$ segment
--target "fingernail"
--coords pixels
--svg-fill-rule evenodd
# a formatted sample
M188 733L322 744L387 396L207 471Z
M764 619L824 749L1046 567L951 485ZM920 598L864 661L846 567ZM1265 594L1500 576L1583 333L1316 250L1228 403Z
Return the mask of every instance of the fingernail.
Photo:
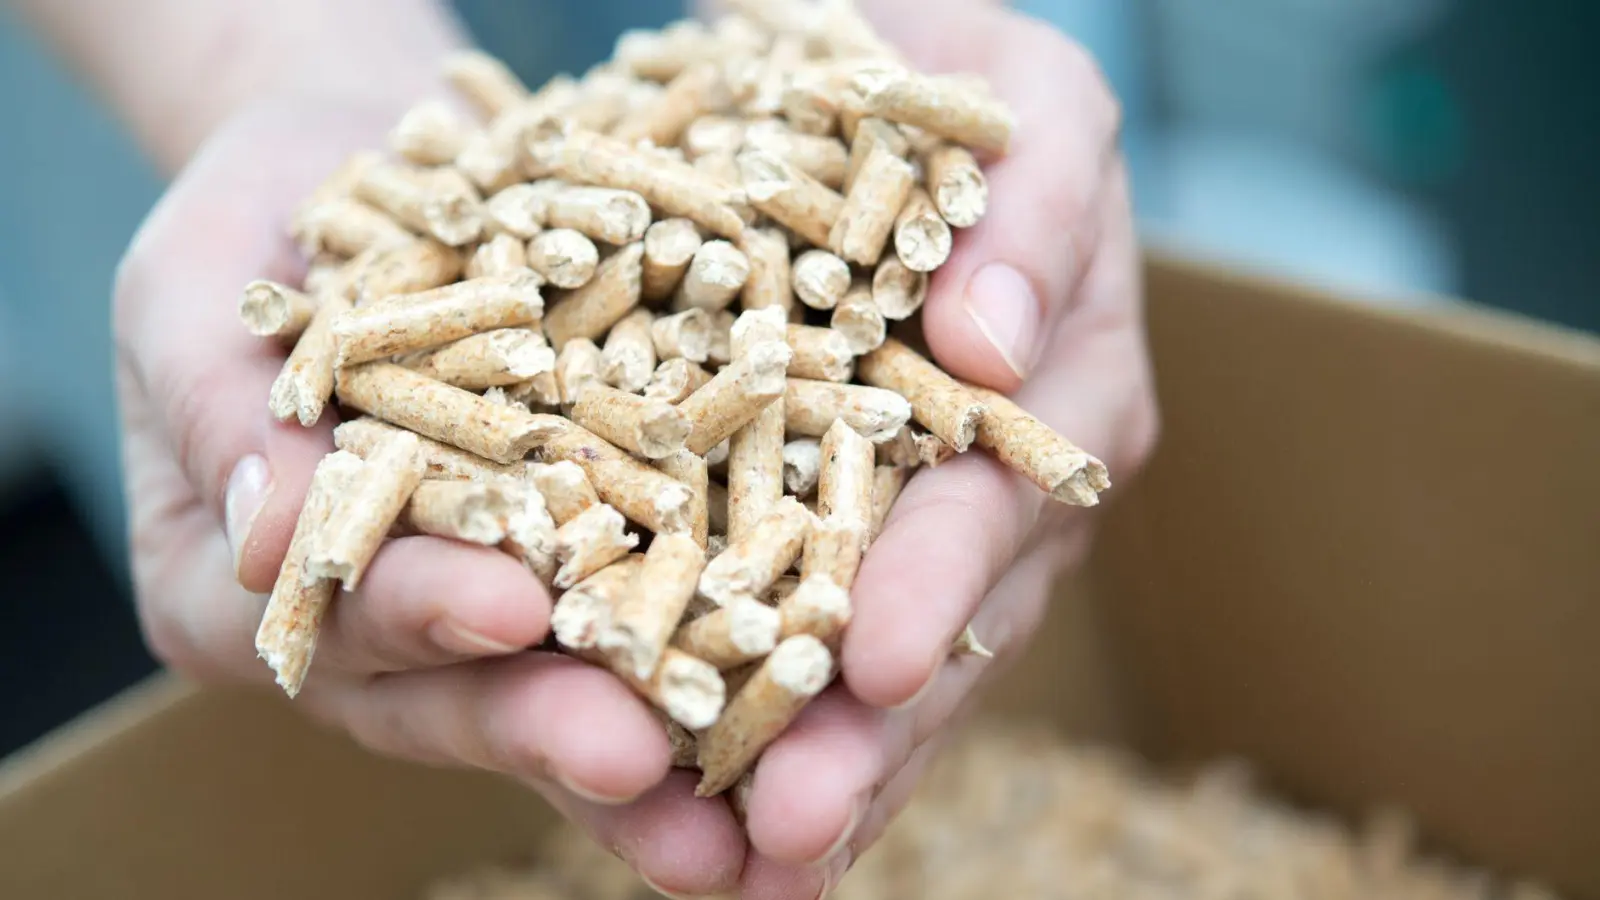
M736 896L732 894L696 895L673 892L663 888L641 873L639 877L644 882L646 886L660 895L675 900L717 900L717 898L727 898L731 899Z
M1020 272L1008 265L991 262L979 270L968 283L964 303L978 330L995 349L1009 368L1019 377L1026 377L1035 362L1042 315L1041 304L1030 283Z
M928 678L912 697L901 703L890 708L896 710L902 710L914 707L924 698L933 687L937 680L943 665L948 658L948 654L942 654L932 668Z
M563 789L582 799L599 805L614 806L623 805L632 801L635 797L609 797L601 795L579 785L562 773L552 771L551 776Z
M430 636L434 643L452 653L475 657L508 655L517 652L519 648L490 638L449 619L444 619L435 623L430 629Z
M229 477L225 491L225 535L231 552L234 570L237 578L254 523L271 493L272 483L270 470L264 457L254 454L245 457L238 462Z
M870 796L863 795L857 798L852 806L850 816L843 830L834 843L819 859L826 861L831 861L848 848L863 817L870 804Z
M847 848L841 850L831 858L828 864L822 887L817 896L817 900L826 900L838 886L848 871L854 855Z

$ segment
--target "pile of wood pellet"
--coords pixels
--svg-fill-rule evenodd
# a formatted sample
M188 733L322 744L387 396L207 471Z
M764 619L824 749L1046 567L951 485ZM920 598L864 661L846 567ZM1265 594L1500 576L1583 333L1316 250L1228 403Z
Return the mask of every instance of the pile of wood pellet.
M1215 764L1191 778L1157 778L1130 756L1101 748L1072 745L1043 730L989 723L965 731L930 769L917 795L873 849L863 854L832 896L838 900L989 900L996 897L1058 900L1556 900L1555 895L1531 883L1512 883L1420 853L1409 818L1394 810L1377 813L1359 831L1271 799L1251 784L1247 770L1234 763ZM644 900L657 896L625 866L571 826L561 826L533 859L479 869L442 880L422 893L425 900Z
M419 103L392 130L389 152L353 156L297 209L291 232L310 260L302 289L258 280L245 288L240 314L253 333L293 347L268 401L276 418L312 426L338 400L337 450L320 463L257 637L257 647L291 697L301 688L335 589L356 590L381 543L393 535L428 534L512 552L558 596L551 623L557 649L612 670L661 711L681 765L702 770L702 796L732 788L800 710L836 676L839 640L851 617L850 590L863 555L913 471L979 446L1060 502L1088 506L1110 485L1104 466L1001 395L957 382L917 351L917 313L958 232L982 219L988 196L980 161L1005 153L1015 124L978 78L919 74L874 34L849 2L752 3L708 26L694 21L623 36L611 61L529 92L503 64L474 51L449 59L444 70L472 117L439 100ZM968 630L952 652L985 653Z

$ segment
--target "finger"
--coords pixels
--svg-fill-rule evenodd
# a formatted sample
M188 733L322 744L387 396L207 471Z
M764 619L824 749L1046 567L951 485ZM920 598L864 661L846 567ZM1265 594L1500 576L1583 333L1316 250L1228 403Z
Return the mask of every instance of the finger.
M526 653L510 658L475 662L444 668L379 675L366 679L328 678L308 686L304 697L324 715L343 725L359 742L382 753L433 763L452 763L501 772L526 779L553 781L582 797L615 804L636 798L662 780L671 760L666 735L656 717L610 673L575 660L547 653Z
M326 668L362 674L441 666L477 658L509 655L540 643L548 631L551 601L544 587L521 563L502 551L422 535L391 540L382 545L356 593L341 595L331 607L318 645L317 663Z
M826 865L812 866L791 865L778 862L754 852L747 860L740 882L739 900L815 900L828 897L844 873L845 866L841 865L836 873Z

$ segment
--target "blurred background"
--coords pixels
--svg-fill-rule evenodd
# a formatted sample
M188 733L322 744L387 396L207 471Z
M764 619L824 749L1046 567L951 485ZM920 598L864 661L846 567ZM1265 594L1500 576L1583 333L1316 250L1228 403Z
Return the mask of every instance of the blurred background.
M1599 58L1586 46L1600 21L1600 5L1580 0L1517 4L1480 0L1024 0L1015 6L1058 25L1094 50L1126 106L1125 140L1145 239L1235 264L1302 278L1388 305L1446 304L1458 296L1585 330L1600 330L1600 257L1584 245L1600 233L1600 183L1589 172L1600 151ZM0 756L154 669L140 642L128 593L107 304L115 263L163 185L113 121L0 6L0 368L0 478L0 684L12 685L0 723ZM534 83L603 59L622 28L663 24L682 13L675 0L457 0L456 7L483 43Z

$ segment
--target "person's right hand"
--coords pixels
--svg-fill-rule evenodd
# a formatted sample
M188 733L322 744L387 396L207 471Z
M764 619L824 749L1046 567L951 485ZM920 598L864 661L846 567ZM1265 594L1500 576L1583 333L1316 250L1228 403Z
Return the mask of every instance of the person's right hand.
M137 235L120 270L115 300L115 327L135 584L146 641L169 667L202 681L270 684L271 672L253 651L254 635L317 461L332 448L333 411L312 429L276 422L267 411L268 390L283 361L283 349L249 336L237 318L237 302L245 283L262 277L297 283L302 262L285 233L290 211L349 151L379 147L395 111L317 107L283 101L245 111L217 130L183 171ZM425 537L391 540L378 554L358 593L339 595L329 613L309 679L296 704L339 726L372 749L410 759L483 768L520 777L610 845L637 845L634 861L645 873L661 867L655 853L727 885L739 875L696 860L701 848L670 839L733 826L706 804L707 822L670 830L652 819L653 786L693 777L669 771L669 747L658 719L618 679L603 670L556 655L520 652L545 638L552 601L539 582L508 554ZM640 797L624 814L615 804Z

